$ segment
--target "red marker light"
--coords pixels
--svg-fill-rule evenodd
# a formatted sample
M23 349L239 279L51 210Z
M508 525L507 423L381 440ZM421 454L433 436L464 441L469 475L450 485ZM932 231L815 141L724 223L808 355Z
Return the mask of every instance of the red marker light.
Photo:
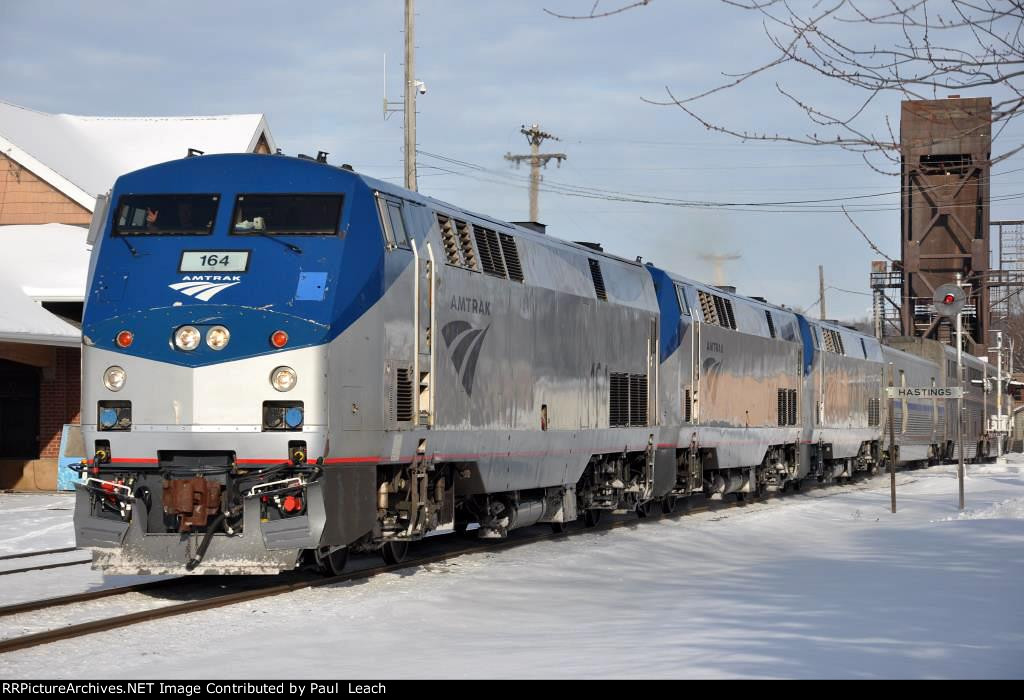
M116 342L119 347L126 348L132 345L134 337L134 334L128 330L121 330L116 337Z
M288 343L288 334L282 330L278 330L273 333L270 338L271 344L276 348L283 348Z
M954 295L952 294L946 294L943 300L944 304L950 304L954 303L955 299Z

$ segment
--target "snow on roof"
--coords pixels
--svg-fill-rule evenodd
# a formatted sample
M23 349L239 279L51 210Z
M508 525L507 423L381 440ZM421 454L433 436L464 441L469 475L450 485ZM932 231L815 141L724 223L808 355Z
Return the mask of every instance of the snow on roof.
M97 195L107 191L118 176L147 166L184 157L190 147L209 153L253 152L261 136L265 134L269 148L274 151L274 144L263 114L177 117L97 117L45 113L0 101L0 151L90 210Z
M39 301L80 301L84 299L89 260L85 228L60 224L0 226L0 239L5 243L5 254L0 257L0 322L0 340L55 345L78 346L81 337L80 330L41 307Z
M0 239L4 246L4 255L0 257L0 278L21 291L30 298L41 301L80 301L84 299L90 252L86 242L87 228L60 224L14 225L0 227Z

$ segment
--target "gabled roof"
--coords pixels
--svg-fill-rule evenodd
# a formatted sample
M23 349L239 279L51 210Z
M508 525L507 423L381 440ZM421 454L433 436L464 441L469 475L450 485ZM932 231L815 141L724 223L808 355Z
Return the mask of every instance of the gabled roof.
M95 197L107 191L121 174L159 163L184 157L190 147L209 153L237 153L254 151L262 135L272 152L276 149L263 114L178 117L96 117L44 113L0 101L0 151L90 211L95 206Z

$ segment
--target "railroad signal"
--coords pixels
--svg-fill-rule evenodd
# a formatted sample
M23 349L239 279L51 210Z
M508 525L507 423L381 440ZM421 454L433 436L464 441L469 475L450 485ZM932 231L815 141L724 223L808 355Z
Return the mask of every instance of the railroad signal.
M966 301L966 295L963 289L954 283L940 285L935 291L933 297L933 301L936 313L941 316L949 318L954 317L962 311Z

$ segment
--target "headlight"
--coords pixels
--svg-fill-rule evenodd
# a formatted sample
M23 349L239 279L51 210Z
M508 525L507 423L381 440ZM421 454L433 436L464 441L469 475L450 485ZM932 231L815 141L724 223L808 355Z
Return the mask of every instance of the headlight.
M271 375L270 380L273 387L278 391L285 392L291 390L295 385L297 381L297 376L293 368L282 366L274 369Z
M221 350L228 344L230 337L230 333L227 328L220 326L214 326L207 331L206 338L206 342L209 347L214 350Z
M111 366L104 371L103 380L104 384L110 391L118 391L124 386L126 378L126 373L124 369L118 366Z
M191 326L183 326L176 331L174 338L175 344L180 350L191 351L196 349L200 343L201 335L197 328Z

